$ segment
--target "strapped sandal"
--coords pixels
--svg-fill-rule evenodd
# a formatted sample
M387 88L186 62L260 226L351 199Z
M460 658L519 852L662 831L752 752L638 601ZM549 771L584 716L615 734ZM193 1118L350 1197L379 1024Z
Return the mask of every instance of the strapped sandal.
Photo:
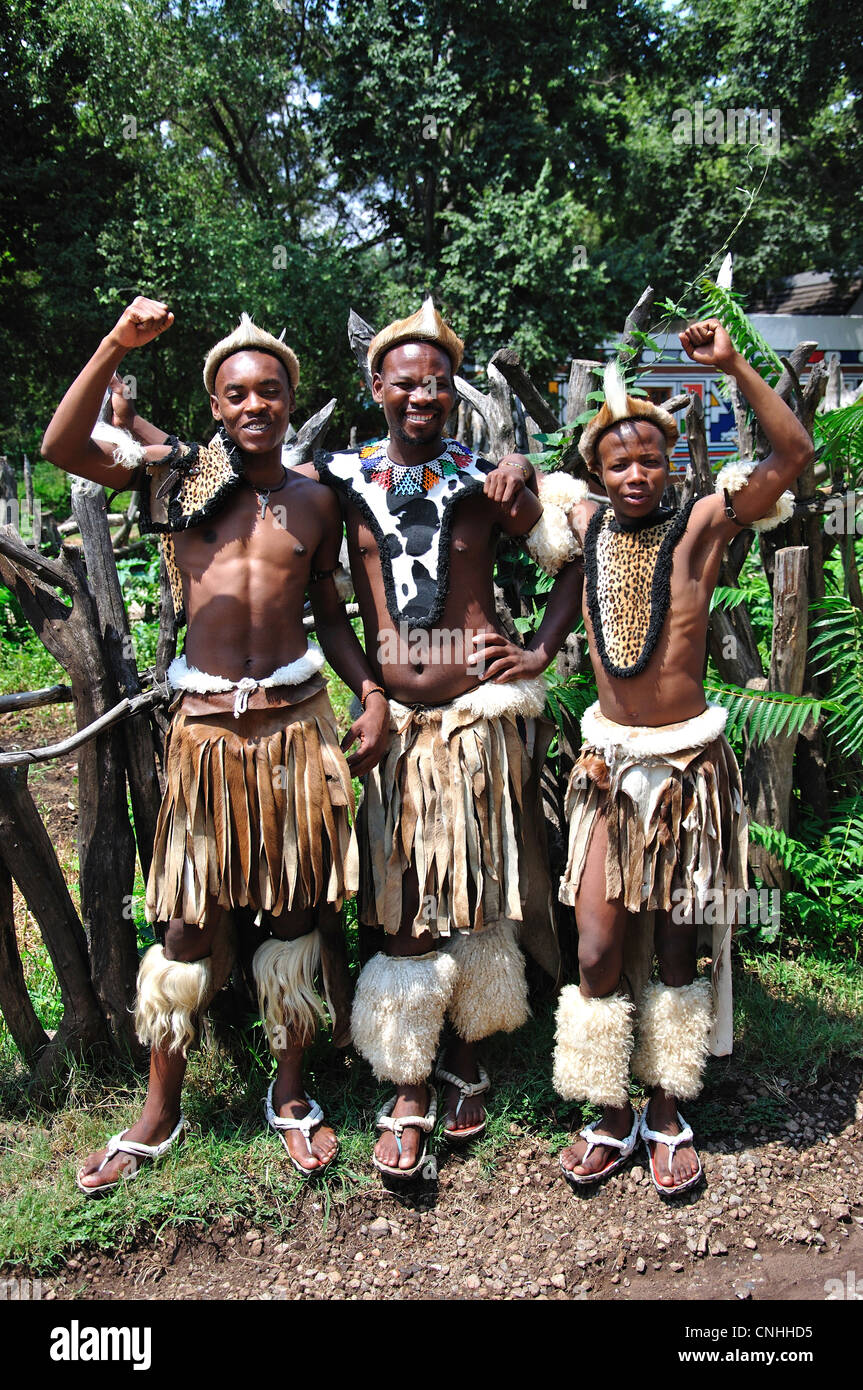
M319 1103L305 1092L305 1099L311 1109L308 1115L299 1119L291 1117L283 1118L275 1113L272 1102L273 1091L275 1084L275 1078L270 1084L264 1103L265 1113L269 1127L277 1133L293 1167L305 1177L316 1176L330 1166L336 1157L338 1148L331 1158L314 1168L306 1168L290 1153L284 1131L298 1130L303 1134L310 1156L312 1152L311 1132L324 1121L324 1113Z
M95 1186L89 1186L82 1183L83 1170L77 1171L75 1181L79 1190L89 1197L98 1196L118 1186L123 1182L132 1181L138 1176L140 1165L138 1160L145 1159L156 1161L165 1156L181 1136L186 1126L186 1121L182 1113L176 1126L167 1139L156 1145L125 1139L128 1129L111 1136L107 1142L105 1155L95 1172L100 1173L111 1159L119 1153L130 1155L133 1161L115 1181Z
M647 1124L648 1107L645 1107L640 1123L639 1132L648 1154L651 1177L657 1192L664 1197L675 1196L694 1187L701 1179L703 1172L700 1157L696 1154L698 1168L696 1173L682 1182L674 1185L663 1185L658 1181L654 1164L655 1154L650 1148L650 1143L663 1143L669 1148L669 1168L678 1146L693 1142L693 1132L678 1110L677 1119L682 1131L676 1136L650 1129Z
M456 1121L465 1100L484 1093L490 1089L490 1081L487 1073L481 1065L477 1064L479 1079L476 1083L468 1083L458 1076L444 1068L442 1053L435 1067L435 1078L441 1082L455 1087L460 1094L455 1113ZM469 1128L452 1130L444 1127L443 1134L449 1144L456 1145L465 1144L482 1135L488 1126L485 1117L482 1122Z
M638 1112L634 1111L632 1128L629 1135L623 1139L597 1132L597 1128L601 1121L597 1121L580 1130L578 1137L587 1141L587 1147L579 1162L581 1166L595 1148L607 1146L620 1151L620 1156L612 1160L602 1169L595 1173L577 1174L565 1167L560 1159L560 1166L566 1180L573 1186L588 1185L602 1180L621 1167L632 1155L636 1147L639 1133L640 1119Z
M402 1134L405 1128L417 1128L424 1134L417 1160L413 1167L405 1169L385 1164L373 1153L373 1164L384 1174L399 1181L407 1181L415 1176L425 1161L429 1135L433 1130L437 1121L437 1100L434 1088L429 1086L429 1105L425 1116L409 1115L393 1118L392 1115L397 1099L396 1095L387 1101L378 1114L375 1126L382 1131L389 1130L394 1134L400 1157L402 1153Z

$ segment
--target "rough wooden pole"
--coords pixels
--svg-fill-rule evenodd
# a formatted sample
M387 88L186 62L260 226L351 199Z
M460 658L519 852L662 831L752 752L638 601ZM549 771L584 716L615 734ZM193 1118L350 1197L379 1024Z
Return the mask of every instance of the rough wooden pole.
M117 1050L138 1052L130 1011L138 966L134 924L130 910L130 893L134 876L134 843L128 818L121 731L112 728L84 745L78 757L78 845L82 915L90 936L90 960L94 989ZM78 729L89 725L116 704L116 684L106 668L99 616L79 549L65 546L59 560L51 560L31 550L7 528L0 530L0 577L16 596L27 619L49 651L69 672ZM71 608L57 598L56 585L72 596Z
M95 597L108 665L121 696L131 699L142 693L127 616L116 567L108 524L104 487L82 479L72 484L72 508L80 526L89 582ZM148 717L142 715L124 722L122 733L139 858L144 878L149 872L160 800L152 734Z
M0 843L5 870L13 877L38 924L57 975L64 1009L61 1027L39 1060L39 1074L46 1084L61 1061L65 1048L78 1055L106 1041L106 1030L90 976L86 939L69 893L52 844L34 804L27 783L27 774L25 769L0 769Z
M28 1067L32 1067L48 1044L49 1039L36 1014L27 987L19 952L14 920L12 878L4 862L0 861L0 1010L14 1042Z
M806 547L788 547L777 552L775 557L773 602L774 606L772 642L768 689L799 696L803 689L807 652L808 624L808 596L807 573L810 558ZM744 780L751 815L758 823L788 831L796 735L778 737L749 748L745 763ZM765 883L782 888L787 885L787 873L777 859L759 846L751 845L750 861Z

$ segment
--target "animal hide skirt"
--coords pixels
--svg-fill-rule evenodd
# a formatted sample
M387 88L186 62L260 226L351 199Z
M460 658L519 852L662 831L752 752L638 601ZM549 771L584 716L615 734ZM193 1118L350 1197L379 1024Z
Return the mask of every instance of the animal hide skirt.
M391 738L388 752L367 779L357 822L361 861L360 920L396 934L402 917L403 883L413 865L419 885L412 933L448 937L452 932L478 930L505 920L522 924L523 945L554 975L559 958L552 920L544 841L537 843L544 827L539 809L534 761L538 752L540 764L548 741L541 716L545 700L543 680L480 687L445 705L408 707L391 699ZM529 917L536 922L536 931L526 930Z
M274 915L327 902L336 908L357 890L358 854L349 816L354 811L350 772L340 748L333 712L325 690L307 699L288 707L192 717L180 709L172 722L166 748L166 787L158 819L146 904L147 920L203 923L208 903L228 909L246 907Z
M597 817L606 821L605 895L608 902L621 898L632 915L667 910L697 924L699 949L712 956L715 1012L710 1052L720 1056L731 1051L730 930L746 897L748 835L740 771L724 735L726 712L714 706L688 721L660 727L633 727L617 724L601 715L596 704L582 716L583 747L570 775L565 805L569 829L568 860L559 895L562 902L575 906ZM648 932L642 932L634 955L629 942L625 967L636 1000L649 975L653 943L652 918Z

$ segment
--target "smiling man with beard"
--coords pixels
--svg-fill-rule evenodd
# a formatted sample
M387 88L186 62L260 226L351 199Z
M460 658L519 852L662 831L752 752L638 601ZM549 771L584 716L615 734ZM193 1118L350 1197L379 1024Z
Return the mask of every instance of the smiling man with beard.
M464 347L428 299L419 312L382 330L368 347L374 398L383 407L389 437L357 451L315 454L316 473L336 490L343 503L352 575L369 658L390 700L389 752L367 779L358 821L361 863L360 920L383 931L382 948L363 968L351 1017L354 1042L381 1080L393 1082L397 1091L379 1115L375 1165L393 1178L408 1179L419 1170L437 1111L431 1076L446 1015L453 1029L434 1073L444 1086L445 1134L451 1143L466 1142L484 1132L487 1076L476 1060L475 1044L498 1030L513 1031L529 1016L521 942L554 976L558 962L538 793L538 764L544 751L542 671L563 637L568 590L566 578L527 656L501 632L492 583L499 535L525 536L540 524L541 506L524 487L513 501L513 483L532 471L519 456L509 456L499 469L442 433L455 401L454 378ZM499 685L518 662L522 678Z
M159 1158L182 1136L181 1091L190 1047L205 1009L231 973L236 932L252 970L277 1072L264 1103L269 1126L278 1133L294 1167L305 1173L321 1171L335 1158L338 1141L302 1084L302 1059L323 1009L313 984L320 963L337 1041L347 1043L349 987L338 911L357 886L357 855L348 815L352 807L351 773L366 774L385 747L388 710L338 598L333 579L343 527L332 491L284 468L280 458L300 368L292 349L243 317L237 330L209 351L203 375L218 433L206 447L171 439L143 448L123 432L95 425L104 394L124 354L157 338L174 320L166 305L139 297L128 307L66 394L46 431L42 451L56 466L114 489L140 489L141 529L161 534L177 610L184 607L188 622L184 653L169 667L168 681L176 693L165 758L166 780L147 892L147 920L166 925L163 944L151 947L140 965L136 1011L136 1030L151 1050L150 1084L143 1112L135 1124L87 1159L77 1177L79 1189L92 1196L136 1175L140 1162ZM325 655L368 707L343 742L360 741L360 750L345 762L321 671ZM323 651L307 641L302 619L308 590Z

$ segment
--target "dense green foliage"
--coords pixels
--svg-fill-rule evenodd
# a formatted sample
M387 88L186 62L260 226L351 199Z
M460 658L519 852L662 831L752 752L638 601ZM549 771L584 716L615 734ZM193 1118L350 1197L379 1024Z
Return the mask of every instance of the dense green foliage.
M178 316L171 335L128 362L148 414L189 435L207 429L198 368L205 348L245 307L276 332L284 325L304 364L299 409L307 415L333 393L340 402L333 432L375 431L346 347L343 325L351 303L372 322L411 309L426 286L437 290L477 361L506 342L515 343L538 374L614 332L646 281L677 297L734 241L736 286L750 296L776 277L806 268L850 271L862 261L859 6L839 0L826 23L816 0L801 0L782 11L762 0L729 6L722 0L600 0L550 11L537 0L405 0L397 6L365 0L8 0L0 17L0 108L7 137L0 152L0 348L8 387L0 404L0 448L14 458L35 447L53 404L89 349L135 291L167 298ZM781 140L680 144L674 140L675 111L707 107L780 112Z

